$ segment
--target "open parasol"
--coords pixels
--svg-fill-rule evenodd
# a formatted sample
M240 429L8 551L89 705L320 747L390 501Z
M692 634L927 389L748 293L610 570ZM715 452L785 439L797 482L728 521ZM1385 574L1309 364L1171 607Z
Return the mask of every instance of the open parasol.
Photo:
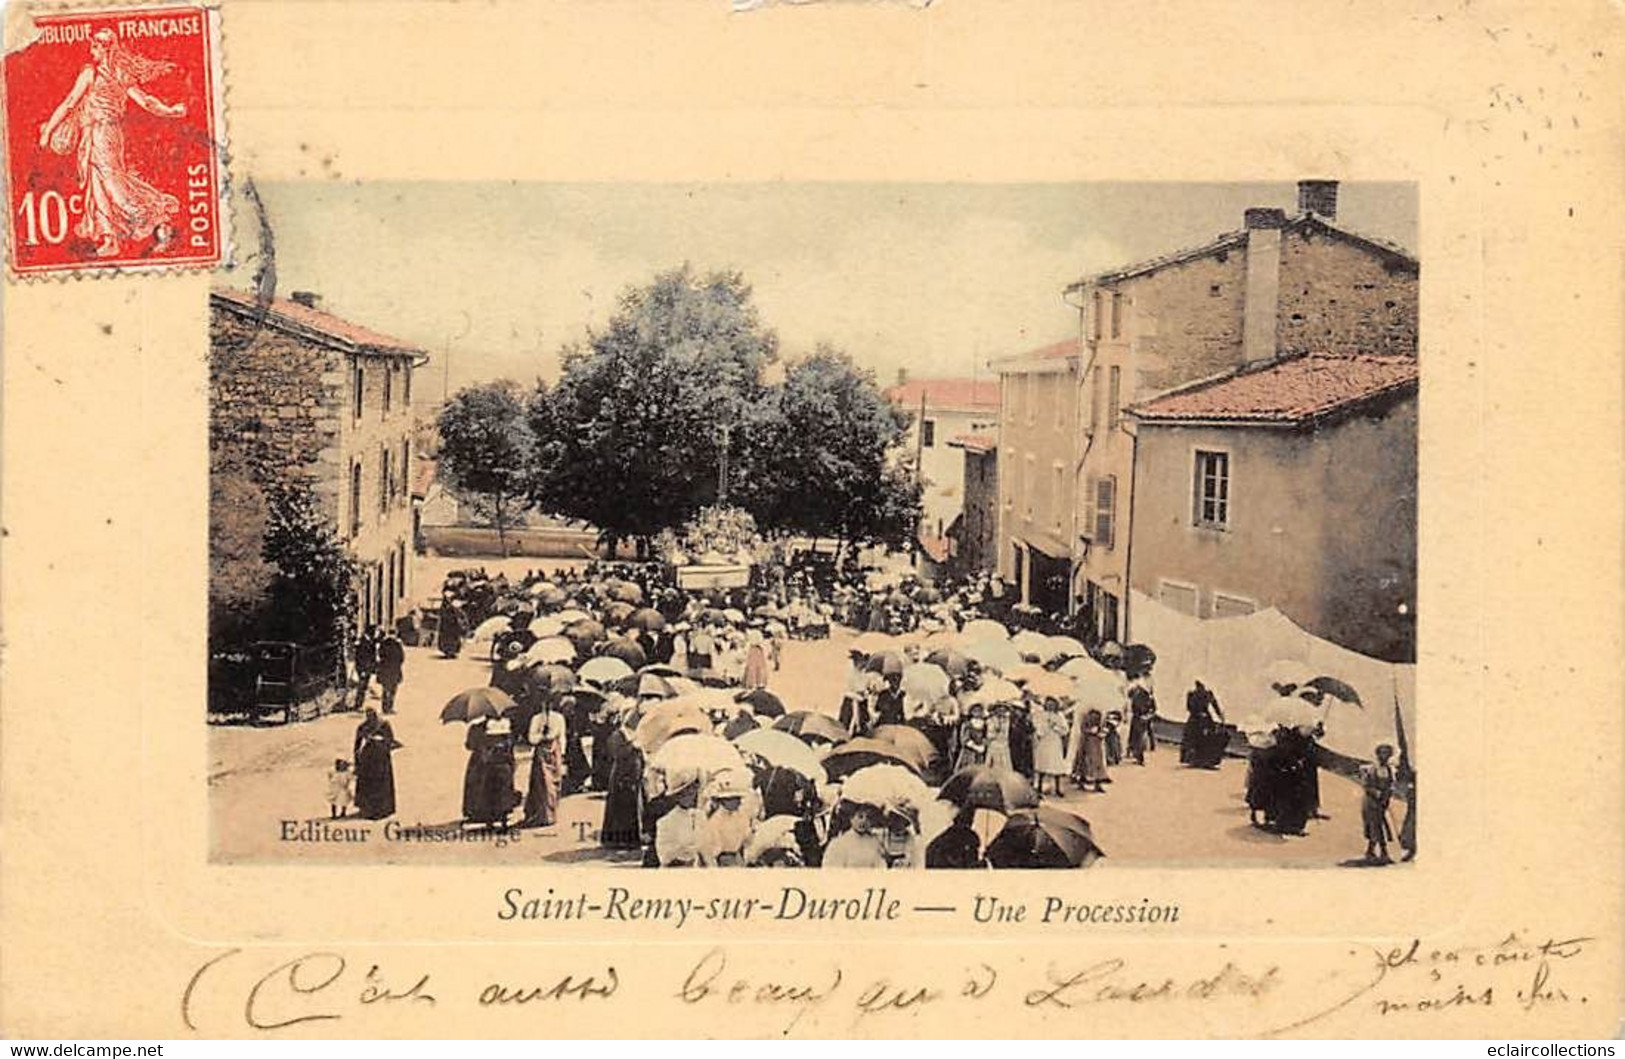
M666 618L659 611L649 607L643 607L633 612L627 620L627 625L634 629L655 632L661 631L667 624Z
M647 755L655 754L669 740L681 734L694 733L710 734L711 730L710 717L695 705L667 701L651 702L646 706L633 734L633 742Z
M1004 703L1015 703L1020 701L1022 696L1019 688L1011 682L996 677L985 680L982 685L966 696L965 705Z
M787 732L806 742L815 741L834 744L847 740L850 734L846 727L829 715L813 711L796 711L779 718L772 724L774 729Z
M1045 805L1034 808L1018 810L1009 817L1003 828L988 846L983 856L994 868L1073 868L1086 866L1104 855L1093 839L1090 824L1077 815Z
M922 662L907 666L903 671L901 686L905 694L921 702L932 703L939 701L948 695L949 685L949 677L946 671L939 666L928 662Z
M896 638L885 633L870 631L858 635L852 642L849 649L870 656L887 651L893 651L899 646Z
M926 662L941 668L951 677L962 678L968 673L970 661L963 652L955 648L938 647L930 651L925 657Z
M733 743L740 750L756 757L767 765L790 769L802 775L815 780L824 778L825 774L818 755L812 748L790 733L768 728L759 728L740 735Z
M620 660L631 670L635 670L647 664L647 658L644 648L633 639L618 637L610 640L599 648L599 655Z
M1043 660L1048 649L1048 636L1029 630L1023 630L1013 636L1010 642L1011 646L1027 661L1036 662Z
M550 637L537 640L522 656L527 663L534 664L557 663L573 663L577 653L574 643L562 637Z
M528 626L530 632L538 638L546 638L557 637L562 634L565 624L552 614L533 619Z
M917 756L891 742L872 737L858 737L847 741L833 748L823 759L822 764L826 774L831 781L838 781L854 773L876 765L891 764L917 774L923 766L917 764Z
M1083 644L1075 638L1060 636L1050 636L1046 638L1045 651L1045 660L1051 660L1059 658L1067 659L1086 656L1087 652Z
M877 673L888 676L901 675L906 665L904 657L896 651L888 650L870 655L864 667L867 672Z
M1009 640L1008 630L1000 623L987 619L979 619L968 622L959 633L961 643L968 645L976 643L993 641L1004 642Z
M846 802L872 806L885 812L901 812L916 813L933 800L929 789L919 777L901 765L881 763L864 768L850 774L842 784L841 799Z
M496 717L514 708L514 701L505 691L491 687L475 687L458 693L443 707L440 717L442 723L461 722L472 722L485 717Z
M1363 703L1357 691L1349 684L1339 679L1324 675L1315 677L1306 682L1305 686L1315 688L1325 694L1344 702L1363 708Z
M480 642L493 640L496 636L511 628L510 618L498 615L487 619L477 626L470 637L471 641Z
M1011 770L985 765L962 768L947 779L937 796L962 808L971 807L989 809L1008 814L1018 809L1039 806L1039 796L1025 777Z
M625 678L633 673L632 667L620 659L606 655L587 660L576 672L581 679L603 686Z
M1023 659L1019 652L1008 642L996 640L985 640L972 643L964 650L966 657L980 664L983 668L999 671L1006 671L1022 665Z
M753 712L763 717L774 718L782 717L788 712L783 701L779 696L765 688L755 688L744 692L738 693L733 697L735 701L749 706Z

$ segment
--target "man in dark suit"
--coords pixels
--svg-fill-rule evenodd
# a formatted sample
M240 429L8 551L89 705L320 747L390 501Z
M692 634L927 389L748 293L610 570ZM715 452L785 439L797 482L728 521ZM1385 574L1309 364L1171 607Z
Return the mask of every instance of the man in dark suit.
M376 629L371 625L367 625L354 645L354 662L357 680L357 688L353 709L359 711L364 707L371 680L377 668L378 658L378 641Z
M393 714L396 695L403 678L405 654L404 646L398 636L391 631L378 644L376 650L376 674L382 690L382 713Z

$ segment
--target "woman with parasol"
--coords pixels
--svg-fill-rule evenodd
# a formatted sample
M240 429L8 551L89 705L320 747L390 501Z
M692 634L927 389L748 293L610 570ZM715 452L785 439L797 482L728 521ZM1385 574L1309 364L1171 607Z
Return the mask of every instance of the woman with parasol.
M463 817L468 823L507 828L509 815L520 800L515 785L514 733L511 719L503 714L480 718L469 726L465 741L469 756L464 778Z

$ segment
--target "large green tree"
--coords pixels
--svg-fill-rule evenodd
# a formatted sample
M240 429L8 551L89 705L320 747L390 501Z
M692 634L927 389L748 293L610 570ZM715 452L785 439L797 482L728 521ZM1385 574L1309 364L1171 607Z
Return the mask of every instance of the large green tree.
M847 354L825 344L812 354L789 365L774 401L776 422L769 444L752 461L759 478L750 502L759 522L774 529L850 542L877 542L903 547L912 542L918 524L920 497L918 479L904 463L903 445L910 416L885 398L872 373L855 365Z
M455 495L473 505L476 512L497 530L503 556L507 555L506 530L532 505L528 485L535 456L535 442L519 387L510 380L500 380L463 388L442 407L437 424L440 441L438 474Z
M539 442L531 495L543 509L597 525L611 548L629 538L645 551L654 533L680 524L755 474L749 463L773 406L762 380L763 369L777 357L777 336L762 323L746 280L736 272L697 273L686 265L657 275L651 284L626 291L606 327L563 353L562 376L554 387L539 386L532 400L530 422ZM727 452L728 478L720 478L723 452Z

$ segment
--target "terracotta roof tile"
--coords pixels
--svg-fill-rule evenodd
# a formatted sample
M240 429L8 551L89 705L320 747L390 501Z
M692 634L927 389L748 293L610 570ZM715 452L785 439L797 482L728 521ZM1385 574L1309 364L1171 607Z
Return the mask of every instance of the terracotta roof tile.
M985 434L961 434L949 439L950 446L959 447L974 452L990 452L996 449L997 441L995 437Z
M1129 411L1144 423L1204 421L1297 425L1374 398L1416 387L1419 363L1411 357L1357 355L1353 356L1310 355L1281 360L1190 384L1132 407Z
M424 351L419 347L359 325L322 310L308 307L288 299L272 298L268 303L266 317L268 324L292 324L296 328L314 332L358 350L394 353L420 354ZM217 288L211 292L211 298L250 312L258 312L258 299L250 292L227 288Z
M945 379L911 379L885 391L885 396L894 403L909 409L918 409L923 395L927 409L966 410L997 410L1000 404L998 379L949 378Z

